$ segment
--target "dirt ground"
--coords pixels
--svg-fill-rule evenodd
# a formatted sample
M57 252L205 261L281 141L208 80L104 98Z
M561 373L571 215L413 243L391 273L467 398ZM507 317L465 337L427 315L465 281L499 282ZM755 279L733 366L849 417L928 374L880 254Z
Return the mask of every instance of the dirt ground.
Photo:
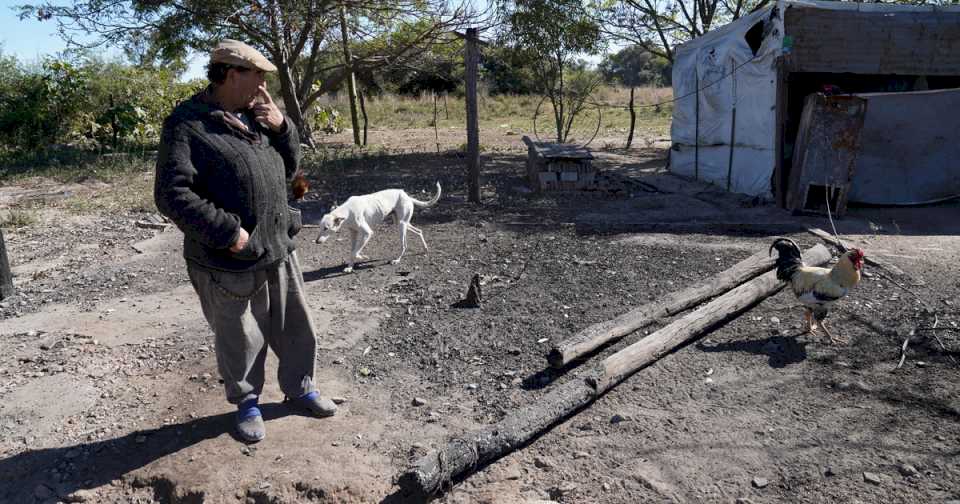
M551 344L674 290L696 284L767 247L775 235L791 236L806 246L818 242L797 225L830 226L824 218L801 217L665 173L666 141L652 136L625 152L614 137L595 141L597 164L607 173L648 183L626 195L529 194L523 183L525 147L507 128L483 134L483 206L466 203L459 132L442 132L442 153L435 154L434 131L372 132L374 142L392 152L312 170L313 189L301 206L313 221L334 201L388 187L402 187L423 198L439 180L445 193L436 207L416 212L413 222L425 232L429 253L415 241L399 266L387 263L398 251L396 227L380 228L366 251L373 258L350 275L342 272L349 245L347 236L317 246L313 228L298 235L298 250L319 334L317 381L322 392L342 402L337 416L311 419L287 408L270 371L263 399L268 438L256 445L243 445L232 435L233 413L218 382L210 335L183 266L179 231L136 227L146 215L74 215L47 208L35 226L4 231L18 293L0 304L0 502L194 503L412 502L393 486L393 477L433 446L500 419L576 375L577 366L559 372L547 368L545 355ZM903 270L902 276L868 267L862 283L830 314L833 329L851 342L839 346L800 332L801 311L792 295L783 292L641 371L521 449L477 470L435 498L439 503L834 502L960 502L960 397L957 384L960 354L957 204L915 209L855 208L838 224L841 234ZM62 190L42 179L31 186L0 187L0 210ZM481 309L454 309L475 272L484 276L484 303ZM600 350L589 362L598 361L669 322L665 321ZM893 373L904 338L917 327L904 368ZM109 187L79 185L73 193L115 190Z

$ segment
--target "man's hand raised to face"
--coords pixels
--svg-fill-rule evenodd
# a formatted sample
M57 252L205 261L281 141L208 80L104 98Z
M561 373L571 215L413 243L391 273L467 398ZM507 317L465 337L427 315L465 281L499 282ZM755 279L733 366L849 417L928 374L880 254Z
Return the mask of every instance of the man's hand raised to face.
M263 103L254 104L253 111L257 122L275 132L279 132L283 130L284 126L284 117L268 92L264 83L258 89L258 95Z

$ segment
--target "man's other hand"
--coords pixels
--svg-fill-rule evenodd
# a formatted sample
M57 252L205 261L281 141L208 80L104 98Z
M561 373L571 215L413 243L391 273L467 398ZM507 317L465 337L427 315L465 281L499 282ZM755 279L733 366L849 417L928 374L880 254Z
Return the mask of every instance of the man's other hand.
M249 235L246 230L241 227L236 241L229 249L231 252L236 253L245 248L249 240Z

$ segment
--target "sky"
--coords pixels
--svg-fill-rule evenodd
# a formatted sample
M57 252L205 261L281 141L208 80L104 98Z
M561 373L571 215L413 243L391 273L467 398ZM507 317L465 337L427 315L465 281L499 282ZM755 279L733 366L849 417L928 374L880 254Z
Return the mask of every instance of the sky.
M66 48L66 44L57 33L55 20L39 21L34 18L19 21L18 12L13 7L19 4L29 3L29 0L0 0L0 38L0 50L2 54L16 56L20 62L28 64L40 62L44 57L54 56ZM206 55L192 55L188 69L180 80L187 80L205 77ZM108 59L113 58L122 59L122 52L116 49L101 49L101 55ZM474 5L485 6L488 0L474 0ZM587 58L594 65L600 60L599 56Z
M58 35L55 20L39 21L34 18L21 21L18 17L18 11L14 10L14 6L30 2L27 0L0 0L0 36L0 50L2 54L16 56L19 61L26 64L37 63L47 56L54 56L66 48L66 44ZM203 77L206 57L198 54L191 59L189 68L182 79L187 80L197 77ZM122 58L122 52L115 49L100 49L101 55L108 59L113 58Z

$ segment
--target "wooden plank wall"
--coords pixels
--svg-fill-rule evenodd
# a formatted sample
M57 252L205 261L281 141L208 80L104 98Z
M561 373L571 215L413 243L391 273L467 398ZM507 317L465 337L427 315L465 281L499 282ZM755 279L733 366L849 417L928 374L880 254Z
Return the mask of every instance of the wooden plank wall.
M785 17L785 33L794 38L792 53L788 59L791 72L845 72L865 74L960 75L960 11L942 12L864 12L848 10L822 10L810 8L788 8Z

